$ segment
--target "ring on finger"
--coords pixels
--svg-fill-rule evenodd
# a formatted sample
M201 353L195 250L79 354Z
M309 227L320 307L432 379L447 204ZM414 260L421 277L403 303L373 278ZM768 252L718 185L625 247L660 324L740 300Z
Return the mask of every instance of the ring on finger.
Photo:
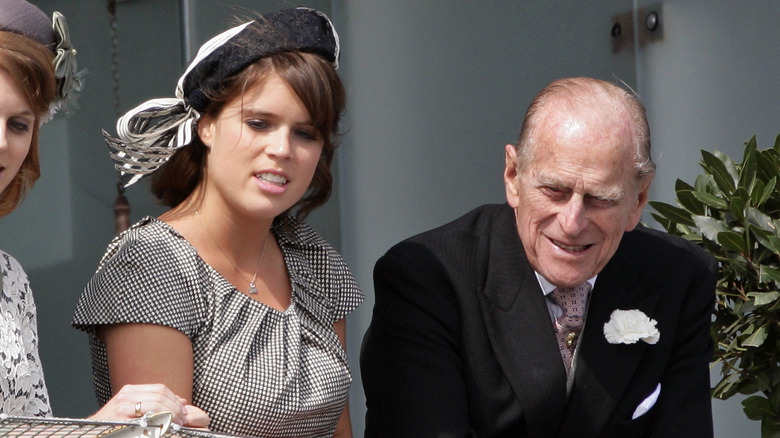
M142 403L140 402L136 402L135 405L135 417L137 418L142 416L143 414L141 408Z

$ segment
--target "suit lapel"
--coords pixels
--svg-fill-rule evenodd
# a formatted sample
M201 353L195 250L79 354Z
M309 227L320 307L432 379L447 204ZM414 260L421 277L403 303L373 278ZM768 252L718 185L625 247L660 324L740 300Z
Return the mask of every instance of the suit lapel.
M544 297L533 271L528 263L516 231L512 210L507 208L488 233L482 236L476 254L484 254L483 268L486 273L484 288L480 293L483 314L491 344L506 377L522 406L529 436L551 436L555 434L565 410L566 400L566 374L554 336L553 328Z
M618 251L613 258L599 275L590 299L586 324L578 355L574 382L560 436L577 436L586 437L599 435L625 392L646 348L653 348L642 341L631 345L607 343L603 333L603 327L614 310L638 309L649 315L653 314L656 307L658 298L657 294L642 290L635 271L627 255Z

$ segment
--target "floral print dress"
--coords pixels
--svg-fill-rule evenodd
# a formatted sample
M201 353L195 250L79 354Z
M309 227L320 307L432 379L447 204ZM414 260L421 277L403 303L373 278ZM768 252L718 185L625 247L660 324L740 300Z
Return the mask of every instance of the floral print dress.
M0 299L0 413L12 416L51 416L51 410L38 351L37 321L35 305L27 276L19 264L12 256L0 250L0 271L2 278Z

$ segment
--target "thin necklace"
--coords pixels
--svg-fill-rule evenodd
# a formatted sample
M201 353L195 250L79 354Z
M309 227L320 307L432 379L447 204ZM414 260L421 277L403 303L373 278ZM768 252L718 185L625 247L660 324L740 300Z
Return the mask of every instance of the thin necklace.
M201 216L196 209L194 212L198 218L201 225L209 237L214 243L223 255L235 268L238 273L243 277L241 271L234 261L229 257L209 231L204 222ZM268 239L268 235L266 235L261 253L253 276L251 281L249 281L249 288L248 292L253 295L259 293L255 283L256 279L266 248Z

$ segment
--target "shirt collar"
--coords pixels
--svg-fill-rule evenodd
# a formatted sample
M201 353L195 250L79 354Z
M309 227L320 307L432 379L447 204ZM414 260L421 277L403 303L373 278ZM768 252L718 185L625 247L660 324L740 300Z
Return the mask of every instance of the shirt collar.
M545 278L540 274L538 272L534 271L535 274L544 295L546 296L554 290L556 289L556 286L551 283ZM585 281L590 284L592 290L594 286L596 281L597 275Z

